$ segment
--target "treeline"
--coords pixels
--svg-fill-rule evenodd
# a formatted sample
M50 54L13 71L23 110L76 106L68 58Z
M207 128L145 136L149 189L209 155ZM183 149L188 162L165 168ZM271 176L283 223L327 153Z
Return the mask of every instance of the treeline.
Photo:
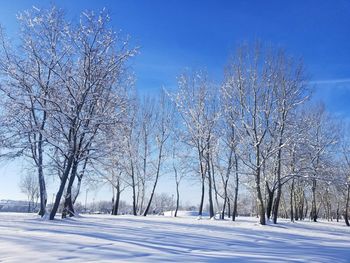
M227 63L221 84L210 80L208 73L200 70L186 72L178 77L178 86L176 90L163 89L156 97L139 98L134 87L134 78L130 71L130 60L139 50L128 46L128 38L113 30L107 12L83 12L78 22L69 21L60 9L53 7L47 10L35 9L18 14L20 32L15 44L8 40L2 29L0 66L1 80L1 124L0 138L2 159L26 158L36 174L40 204L39 215L54 219L58 210L62 205L62 217L75 216L74 208L83 180L95 185L101 182L109 183L113 189L113 203L112 214L117 215L122 194L125 189L131 190L132 214L145 216L155 210L154 199L160 177L166 175L174 178L176 213L180 204L180 185L185 177L195 178L201 189L199 212L201 217L207 199L210 218L218 212L223 220L226 215L234 221L238 213L238 201L242 193L251 197L262 225L270 218L276 223L279 216L288 216L293 220L301 220L308 217L315 221L322 215L330 219L343 217L349 226L350 164L350 145L346 125L330 115L322 105L310 102L311 94L303 65L280 49L261 45L241 45ZM46 179L50 176L57 177L60 183L51 210L47 211ZM28 187L22 186L24 192L33 193Z

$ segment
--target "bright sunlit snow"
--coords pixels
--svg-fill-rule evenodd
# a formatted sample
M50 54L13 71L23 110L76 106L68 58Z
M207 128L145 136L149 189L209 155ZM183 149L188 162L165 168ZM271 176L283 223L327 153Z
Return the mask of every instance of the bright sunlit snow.
M312 223L307 221L292 223L282 219L280 224L261 226L256 223L256 218L245 218L239 217L237 222L202 219L197 221L195 217L174 218L163 216L145 217L98 215L87 215L67 220L43 221L35 215L22 214L0 213L0 262L56 262L60 261L71 262L129 262L133 261L142 262L163 262L167 261L186 262L312 262L350 262L350 230L343 223L325 222Z

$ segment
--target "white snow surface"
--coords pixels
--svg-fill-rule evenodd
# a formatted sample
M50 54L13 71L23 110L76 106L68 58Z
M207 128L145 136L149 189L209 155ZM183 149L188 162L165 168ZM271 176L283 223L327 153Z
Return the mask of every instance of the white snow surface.
M198 217L198 211L183 211L179 210L177 214L178 217ZM174 216L175 211L173 210L171 211L166 211L164 212L164 216L172 216L170 217ZM203 212L202 215L205 216L209 216L209 214L205 212Z
M292 223L282 219L278 225L269 224L265 226L258 225L256 218L237 217L237 222L205 219L198 220L194 217L180 217L176 218L160 216L136 217L130 216L84 215L70 219L49 221L43 220L32 214L0 213L0 262L153 262L338 262L350 262L350 228L346 227L343 222L338 223L324 221L315 223L307 221Z

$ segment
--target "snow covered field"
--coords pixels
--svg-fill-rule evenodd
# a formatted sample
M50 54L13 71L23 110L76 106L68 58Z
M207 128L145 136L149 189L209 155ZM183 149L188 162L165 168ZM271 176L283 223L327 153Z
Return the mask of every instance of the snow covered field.
M350 262L350 228L345 227L343 223L327 222L321 222L317 223L305 222L290 223L285 221L278 225L259 226L255 218L238 218L237 222L225 221L197 220L193 217L174 218L161 216L147 217L92 215L65 220L43 221L34 215L7 213L0 213L0 262L118 262L122 261L127 262L133 261L140 262L163 262L167 261L178 262L338 262Z

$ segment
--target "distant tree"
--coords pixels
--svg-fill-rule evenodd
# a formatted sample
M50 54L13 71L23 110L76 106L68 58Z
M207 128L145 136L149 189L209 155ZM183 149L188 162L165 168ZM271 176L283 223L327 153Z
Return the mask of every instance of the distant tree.
M147 184L149 181L153 172L152 159L152 155L154 148L155 141L153 139L155 135L156 130L156 126L157 110L155 107L155 98L144 97L140 104L139 108L138 125L140 135L139 144L139 157L134 161L138 163L139 168L138 179L138 190L137 199L139 214L144 213L144 208L146 200L146 192Z
M124 143L123 158L121 158L120 162L126 174L126 178L127 184L131 187L132 195L132 212L135 217L138 213L138 202L139 168L138 166L139 150L140 137L138 117L139 106L136 94L131 94L130 101L127 105L125 112L126 124L121 131L122 132L121 136Z
M311 184L311 188L312 198L310 216L315 223L317 221L319 208L317 205L317 194L318 184L326 181L331 180L330 175L327 168L333 152L335 144L338 142L339 134L339 128L326 111L323 105L318 105L317 107L309 109L304 113L308 128L305 134L306 144L306 153L308 165L308 171L309 175L308 178Z
M213 192L214 185L213 172L215 167L212 164L213 153L216 143L215 128L219 119L220 114L217 103L217 88L213 83L209 81L207 73L201 71L191 73L182 74L179 78L177 93L173 97L174 102L184 124L183 130L184 134L182 137L185 143L195 150L197 157L198 168L201 181L201 197L199 209L199 217L202 216L205 192L205 183L208 182L208 189L209 211L210 217L214 217Z
M180 205L180 184L190 171L191 170L191 166L189 162L192 160L187 152L186 147L182 147L183 145L179 137L180 136L179 132L177 128L178 119L174 115L173 124L173 129L171 137L171 153L172 171L171 171L174 175L175 184L176 188L176 205L174 215L176 218Z
M235 129L235 136L241 143L241 153L239 158L254 176L259 211L260 223L265 225L265 206L262 191L262 180L267 170L274 170L276 174L277 195L274 204L274 212L277 217L282 187L281 175L282 171L282 152L289 141L286 137L287 123L291 113L304 99L303 89L305 84L302 67L295 63L285 55L283 51L268 49L259 44L252 47L247 45L241 46L227 67L225 81L223 87L223 95L230 104L226 106L226 112L233 112L229 114L237 120L230 123ZM278 221L276 216L274 222Z
M38 180L37 176L36 176L31 173L28 173L24 176L22 176L19 185L21 192L27 196L28 204L28 213L35 211L37 202L39 198L40 193L39 188Z
M174 209L174 202L173 197L166 193L163 193L159 194L155 194L153 200L151 210L153 214L160 214L166 211L169 211Z
M159 97L157 110L158 109L155 122L155 127L154 138L156 153L156 158L153 165L155 169L155 174L152 188L148 203L145 210L143 214L145 216L148 214L159 179L162 170L162 166L165 160L167 152L167 143L169 140L173 115L173 108L164 91L162 90Z
M350 138L348 134L347 133L349 126L345 126L346 133L345 134L342 139L343 139L341 145L341 150L343 157L343 163L344 163L342 171L342 176L338 179L341 179L337 182L340 189L343 190L345 196L344 211L344 219L347 226L350 226L350 173Z
M273 98L273 79L270 83L269 76L269 68L261 54L259 45L251 50L246 46L239 49L234 59L228 67L225 83L226 94L231 97L233 107L240 120L235 126L237 134L245 147L243 150L246 154L239 156L245 166L249 168L254 176L256 193L260 220L260 224L265 225L265 207L263 198L261 182L263 165L272 154L272 149L268 149L270 139L269 134L271 117L274 109Z

